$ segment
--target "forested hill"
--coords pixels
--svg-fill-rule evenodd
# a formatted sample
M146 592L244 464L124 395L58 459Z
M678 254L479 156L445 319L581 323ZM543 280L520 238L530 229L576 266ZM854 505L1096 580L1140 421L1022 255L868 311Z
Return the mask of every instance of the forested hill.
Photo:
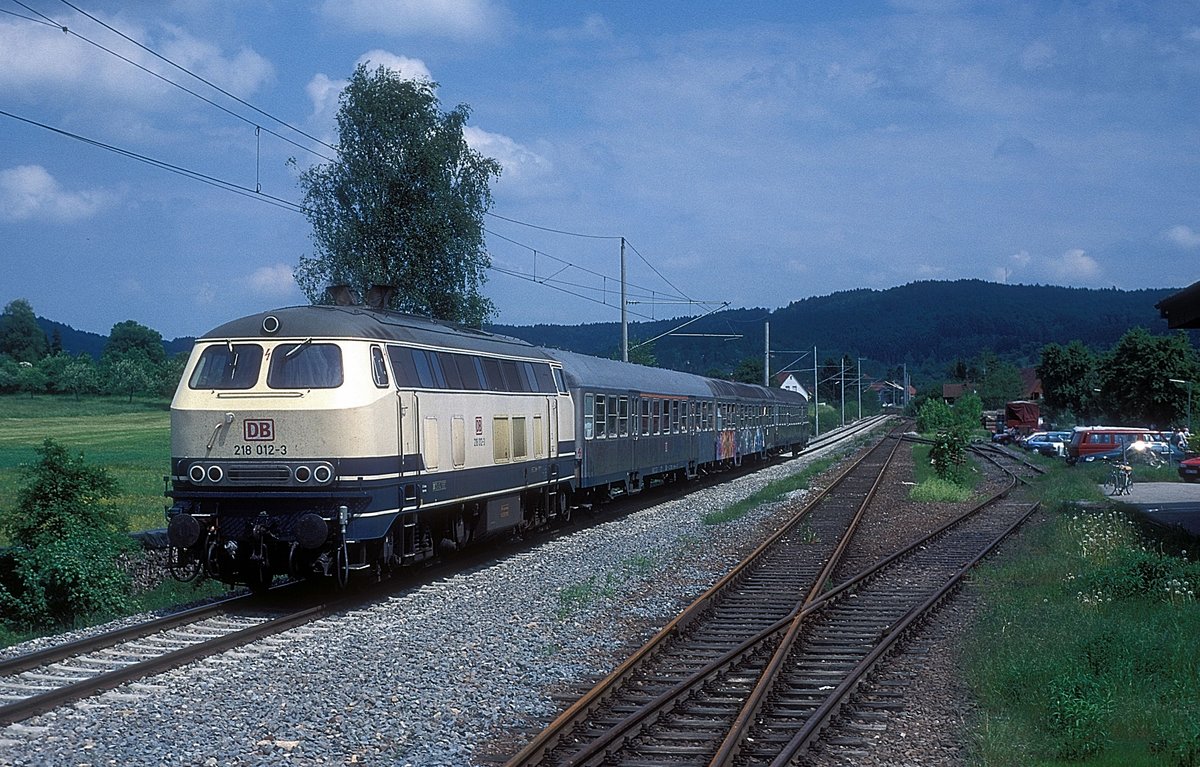
M659 366L702 373L733 371L744 359L762 360L765 322L770 321L772 350L806 352L816 346L821 360L862 357L876 367L908 364L911 372L937 377L956 359L971 360L987 349L1018 365L1035 364L1046 343L1079 340L1099 351L1108 350L1129 328L1140 325L1156 335L1169 332L1154 305L1178 288L1131 291L995 284L976 280L919 282L884 290L861 289L799 300L775 311L760 308L725 310L687 326L682 332L739 335L738 339L667 337L653 343L653 353ZM601 356L617 355L621 330L615 322L583 325L492 326L488 329L543 345ZM100 355L108 338L43 318L37 320L49 339L57 330L67 353ZM680 324L679 319L630 324L631 344L665 333ZM189 350L192 338L164 342L169 354ZM800 355L774 355L771 368L778 369Z
M660 366L703 373L715 370L731 371L744 359L763 357L765 322L769 321L772 349L806 351L816 346L821 360L846 354L890 366L904 364L933 372L958 359L972 359L986 349L1018 365L1035 364L1046 343L1079 340L1097 350L1108 350L1129 328L1140 325L1156 335L1170 332L1154 305L1179 288L1128 291L999 284L975 280L918 282L884 290L861 289L804 299L779 309L741 309L721 312L687 326L686 333L741 334L741 339L666 337L654 343L653 352ZM493 330L548 346L607 356L619 346L620 330L618 322L577 326L496 326ZM678 320L630 324L630 340L650 338L669 331ZM773 358L773 368L791 360Z

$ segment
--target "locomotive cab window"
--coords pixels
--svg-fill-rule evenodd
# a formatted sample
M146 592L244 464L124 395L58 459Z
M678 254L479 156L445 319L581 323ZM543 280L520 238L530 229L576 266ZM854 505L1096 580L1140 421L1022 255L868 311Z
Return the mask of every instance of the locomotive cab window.
M278 345L272 354L267 377L267 386L273 389L305 389L338 388L343 382L344 378L341 349L334 343L313 343L310 339L299 343Z
M256 344L214 344L204 349L189 380L189 388L196 389L241 390L252 388L258 381L263 353L262 347Z
M379 346L371 345L371 359L373 379L377 388L386 388L389 384L388 372L385 364L382 350Z

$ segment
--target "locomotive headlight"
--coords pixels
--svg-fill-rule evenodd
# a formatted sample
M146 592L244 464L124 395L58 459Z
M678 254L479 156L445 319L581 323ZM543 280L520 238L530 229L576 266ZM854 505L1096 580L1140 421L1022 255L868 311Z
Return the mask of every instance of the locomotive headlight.
M294 477L297 482L304 483L310 479L312 475L312 471L306 466L297 466L294 471Z
M224 473L221 467L214 464L207 469L207 477L210 482L214 483L218 483L223 479Z
M188 475L192 482L197 483L197 484L203 482L205 475L204 467L198 464L195 464L190 467Z
M326 483L330 481L332 477L332 468L326 465L318 465L313 471L313 478L319 483Z

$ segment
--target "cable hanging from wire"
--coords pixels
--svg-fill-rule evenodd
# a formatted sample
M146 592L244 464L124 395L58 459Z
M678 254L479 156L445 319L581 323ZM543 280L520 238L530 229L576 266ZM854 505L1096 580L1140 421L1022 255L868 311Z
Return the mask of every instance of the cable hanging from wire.
M259 200L292 212L303 213L305 209L298 204L279 198L218 178L102 142L2 110L0 116L4 116L113 153L219 188Z

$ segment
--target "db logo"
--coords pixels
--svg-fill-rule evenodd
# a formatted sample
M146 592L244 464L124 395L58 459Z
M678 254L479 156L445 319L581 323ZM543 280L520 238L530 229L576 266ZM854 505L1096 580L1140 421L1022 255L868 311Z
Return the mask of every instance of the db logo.
M247 441L274 441L274 433L273 420L269 419L260 419L258 420L245 420L243 423L244 439Z

